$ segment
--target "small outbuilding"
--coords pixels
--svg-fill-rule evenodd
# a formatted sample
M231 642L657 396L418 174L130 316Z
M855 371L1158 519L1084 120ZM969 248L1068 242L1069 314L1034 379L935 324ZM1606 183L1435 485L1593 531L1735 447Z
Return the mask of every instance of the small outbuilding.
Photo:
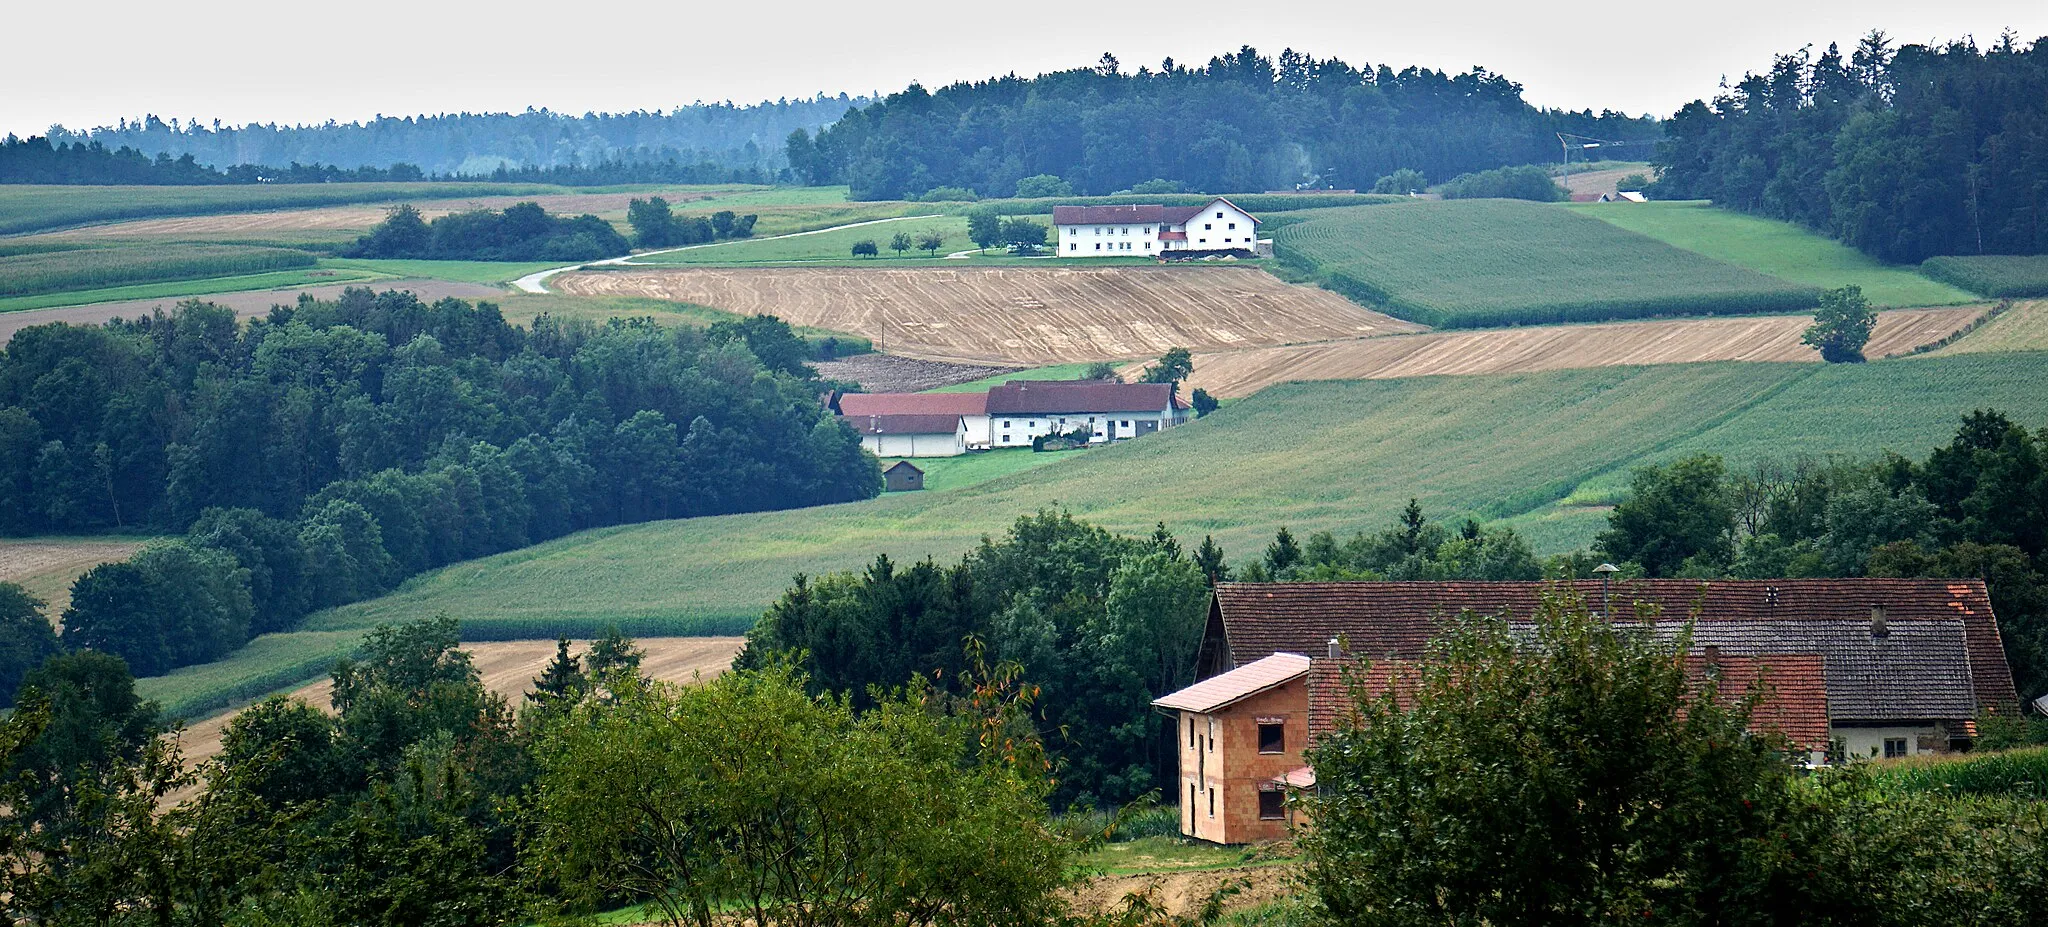
M885 480L885 491L890 492L923 490L924 486L924 471L905 459L886 468L883 472Z

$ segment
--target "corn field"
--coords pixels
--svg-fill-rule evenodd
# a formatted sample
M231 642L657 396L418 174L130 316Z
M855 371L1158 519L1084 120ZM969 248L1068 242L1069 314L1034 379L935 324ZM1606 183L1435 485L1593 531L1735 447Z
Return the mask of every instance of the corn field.
M1435 327L1475 327L1593 321L1660 316L1797 312L1813 307L1818 291L1686 251L1555 206L1517 201L1482 200L1399 204L1329 212L1278 230L1275 245L1282 260L1318 273L1326 284L1361 302Z
M284 249L218 245L168 245L149 247L85 249L0 257L0 297L22 296L158 282L253 274L313 266L317 259L309 253Z
M1988 297L2009 298L2048 296L2048 255L1981 255L1977 256L1947 256L1931 258L1921 264L1921 271L1928 276Z

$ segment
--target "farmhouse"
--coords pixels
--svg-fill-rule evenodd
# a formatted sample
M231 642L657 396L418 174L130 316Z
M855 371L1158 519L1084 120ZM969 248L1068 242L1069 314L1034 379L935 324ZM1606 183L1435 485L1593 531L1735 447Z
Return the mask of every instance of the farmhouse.
M894 414L850 416L846 419L861 436L863 446L878 457L933 457L958 456L967 452L967 432L963 416L943 414Z
M2017 695L1985 587L1980 580L1830 579L1751 581L1651 580L1618 584L1607 597L1598 582L1580 582L1575 590L1602 611L1650 609L1652 633L1670 637L1692 627L1687 673L1726 697L1739 697L1759 677L1767 681L1769 695L1751 719L1757 728L1780 731L1815 763L1825 762L1836 743L1847 756L1895 758L1968 746L1979 713L2016 713ZM1301 763L1301 749L1340 726L1351 702L1345 675L1365 665L1362 681L1368 695L1395 688L1445 620L1465 612L1506 616L1513 623L1527 623L1538 606L1543 583L1344 583L1220 584L1213 595L1194 685L1153 702L1174 716L1180 733L1183 834L1223 843L1277 839L1290 826L1284 791L1314 785L1313 772Z
M1147 435L1185 422L1187 406L1176 397L1172 385L1089 380L1065 381L1040 381L1014 380L993 388L986 394L992 447L1029 446L1036 437L1087 431L1091 444Z
M961 419L965 430L965 448L969 450L987 448L989 434L986 393L846 393L837 397L837 411L852 424L865 417L924 416L953 416ZM906 454L887 454L886 456L941 456L932 454Z
M1200 206L1176 207L1154 205L1090 206L1055 206L1056 251L1062 257L1109 257L1156 256L1163 253L1250 252L1257 250L1256 228L1260 220L1219 196Z

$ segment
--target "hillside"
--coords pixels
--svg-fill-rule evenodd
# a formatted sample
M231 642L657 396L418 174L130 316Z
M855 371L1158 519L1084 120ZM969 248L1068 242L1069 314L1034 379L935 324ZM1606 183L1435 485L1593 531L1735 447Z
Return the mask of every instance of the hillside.
M1689 251L1795 283L1831 289L1852 284L1860 286L1867 298L1877 307L1924 307L1969 302L1979 298L1970 292L1926 276L1912 268L1886 264L1832 239L1788 222L1719 209L1705 202L1655 202L1649 203L1574 204L1565 208Z
M1360 302L1435 327L1470 327L1588 321L1654 316L1793 312L1813 306L1819 291L1723 262L1555 206L1516 200L1457 200L1317 211L1315 218L1281 227L1274 236L1277 256Z
M593 531L420 576L396 594L315 616L298 635L279 635L215 665L193 668L218 687L289 671L292 639L325 640L378 623L447 613L464 620L467 639L513 639L584 633L613 619L639 635L730 634L746 628L795 573L856 568L880 552L901 560L957 556L1019 515L1053 504L1120 531L1144 531L1160 520L1186 540L1213 533L1236 561L1253 555L1282 523L1299 532L1356 530L1386 524L1412 495L1437 519L1472 514L1513 523L1544 553L1584 546L1601 524L1604 503L1633 466L1696 450L1723 451L1733 460L1832 454L1921 453L1951 435L1960 414L1993 405L2026 422L2048 421L2048 353L1901 360L1853 366L1732 363L1284 385L1231 405L1200 423L952 492L891 495L867 502L802 510L663 522Z

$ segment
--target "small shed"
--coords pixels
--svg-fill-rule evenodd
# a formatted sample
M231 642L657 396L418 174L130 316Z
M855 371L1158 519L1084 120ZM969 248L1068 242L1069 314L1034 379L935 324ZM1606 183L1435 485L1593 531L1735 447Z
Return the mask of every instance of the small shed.
M885 491L891 492L923 490L924 471L906 460L897 462L884 470L885 484Z

